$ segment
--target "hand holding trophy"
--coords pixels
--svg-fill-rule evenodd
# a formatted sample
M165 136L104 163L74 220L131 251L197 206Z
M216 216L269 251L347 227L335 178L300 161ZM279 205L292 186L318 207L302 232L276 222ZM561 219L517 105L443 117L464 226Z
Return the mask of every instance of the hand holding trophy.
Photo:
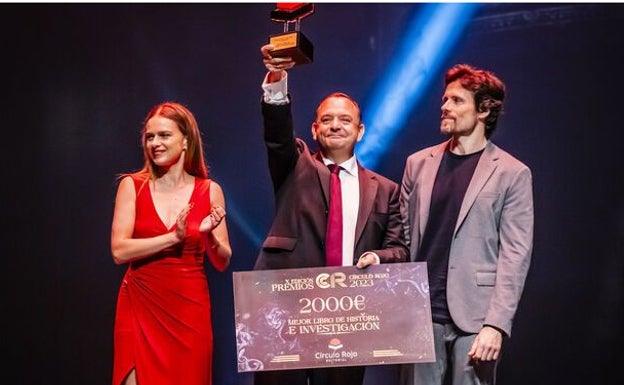
M272 57L290 57L294 61L296 65L310 63L313 61L313 45L300 30L300 20L314 12L314 4L310 3L276 3L277 8L271 12L271 20L284 23L284 28L283 33L271 36L268 43L275 48L270 52ZM290 31L291 24L294 24L294 30Z

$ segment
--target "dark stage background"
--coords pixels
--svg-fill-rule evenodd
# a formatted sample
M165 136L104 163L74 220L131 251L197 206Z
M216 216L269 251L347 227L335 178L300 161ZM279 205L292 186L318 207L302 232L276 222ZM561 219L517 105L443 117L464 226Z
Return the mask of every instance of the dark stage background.
M268 20L275 3L235 4L0 4L2 114L3 224L2 258L2 342L4 361L3 384L109 384L111 379L113 319L117 291L125 267L113 264L109 243L116 174L140 168L142 161L139 136L143 116L155 104L168 99L186 103L196 115L202 129L213 177L224 187L227 200L233 255L231 267L222 275L209 268L215 335L215 385L250 384L250 374L237 374L233 320L232 271L250 270L273 211L273 200L262 139L259 101L261 79L265 72L258 51L269 35L280 32L281 25ZM622 383L624 300L622 148L624 4L495 4L483 5L449 56L443 60L442 69L460 61L492 69L506 81L509 92L505 114L492 140L527 163L534 172L536 221L534 258L511 340L505 345L500 370L500 385ZM315 46L315 63L292 70L290 83L298 132L307 139L316 103L332 90L344 90L365 104L388 62L409 18L423 4L318 4L314 15L302 21L302 29ZM408 125L374 169L399 182L407 155L442 139L438 130L443 71L432 67L434 81L409 116ZM367 385L389 383L385 367L372 367L367 376Z

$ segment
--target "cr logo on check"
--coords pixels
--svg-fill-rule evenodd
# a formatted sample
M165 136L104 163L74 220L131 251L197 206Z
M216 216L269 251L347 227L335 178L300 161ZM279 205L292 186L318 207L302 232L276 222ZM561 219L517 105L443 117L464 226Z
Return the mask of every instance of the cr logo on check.
M316 284L319 288L335 288L336 286L347 287L345 283L346 279L346 275L342 272L335 272L330 274L326 273L322 273L316 276L315 280Z

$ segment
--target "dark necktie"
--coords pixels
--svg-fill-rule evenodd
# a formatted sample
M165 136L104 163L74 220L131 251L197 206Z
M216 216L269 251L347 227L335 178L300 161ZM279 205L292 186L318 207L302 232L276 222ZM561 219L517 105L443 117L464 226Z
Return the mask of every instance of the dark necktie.
M339 175L341 167L335 164L327 165L331 172L329 211L327 223L326 244L326 260L327 266L342 266L342 213L341 190L341 185Z

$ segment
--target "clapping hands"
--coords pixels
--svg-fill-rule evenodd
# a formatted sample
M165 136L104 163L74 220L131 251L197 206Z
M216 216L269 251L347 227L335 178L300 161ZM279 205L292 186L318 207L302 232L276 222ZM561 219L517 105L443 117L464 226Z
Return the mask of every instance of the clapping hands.
M220 224L224 217L225 217L226 213L223 207L215 205L212 209L210 214L201 221L199 229L201 233L205 233L210 232Z

